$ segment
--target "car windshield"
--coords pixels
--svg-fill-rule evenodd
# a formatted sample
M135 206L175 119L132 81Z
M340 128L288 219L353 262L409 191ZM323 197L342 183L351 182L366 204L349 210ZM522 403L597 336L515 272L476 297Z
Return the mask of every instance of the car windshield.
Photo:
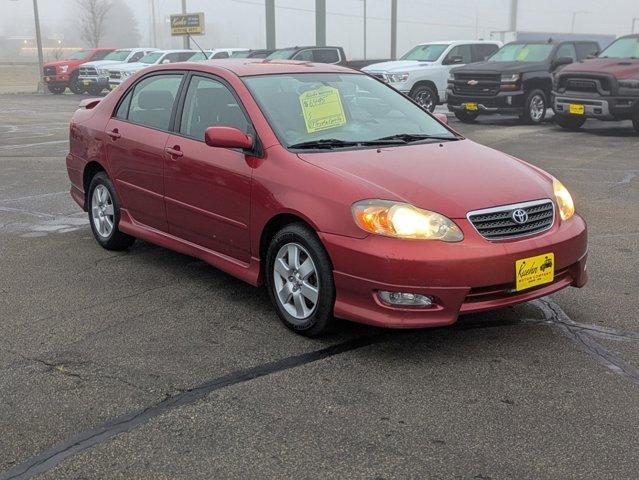
M296 49L283 49L279 50L276 50L266 57L268 59L289 59L293 56L296 51Z
M237 51L232 53L231 56L233 58L246 58L249 56L250 52L250 51L246 50L248 51Z
M208 59L208 58L204 53L200 52L197 52L192 55L192 56L188 58L188 61L203 61Z
M389 143L399 144L420 141L458 139L454 134L402 94L366 75L324 73L320 74L291 74L263 75L243 78L246 84L269 121L280 141L289 148L306 143L320 148L333 147L353 147L360 143L383 145Z
M413 60L427 62L434 62L441 56L448 46L447 44L430 44L428 45L419 45L415 47L402 56L400 60Z
M552 44L539 44L533 43L529 44L525 43L517 43L513 44L508 44L504 46L488 59L488 61L510 61L533 62L540 62L546 60L551 53L554 47Z
M125 61L131 52L130 50L117 50L110 53L104 57L104 60Z
M91 52L87 50L81 50L74 53L67 58L70 60L80 60L86 58L90 56Z
M166 53L162 52L151 52L153 53L149 53L143 57L139 60L140 63L149 64L154 64Z
M600 58L639 58L639 37L629 37L617 39L600 54Z

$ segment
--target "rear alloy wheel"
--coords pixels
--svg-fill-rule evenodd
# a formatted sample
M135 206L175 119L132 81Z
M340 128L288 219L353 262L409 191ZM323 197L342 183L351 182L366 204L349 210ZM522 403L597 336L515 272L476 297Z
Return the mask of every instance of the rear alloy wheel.
M576 131L582 127L586 121L586 117L581 117L561 115L557 115L555 118L556 123L562 128L567 130Z
M276 233L270 243L267 253L265 275L270 297L282 322L290 329L308 337L324 334L333 326L334 319L332 310L335 298L335 291L330 260L315 233L303 224L291 224Z
M543 91L537 89L529 93L524 104L524 113L521 117L522 120L530 124L540 124L545 119L547 106L547 102L546 97Z
M463 110L459 111L455 111L454 114L458 120L464 123L474 123L477 118L480 114L477 112L471 112Z
M102 247L108 250L122 250L131 246L136 239L118 230L120 216L119 203L112 184L105 172L99 172L93 178L90 184L87 197L88 203L88 211L91 228L95 239Z
M66 88L65 86L53 85L48 85L47 87L50 93L58 95L61 94L63 94Z
M423 85L415 87L412 92L411 90L410 96L417 104L424 109L430 112L434 111L438 103L438 95L434 88L430 86L426 85Z

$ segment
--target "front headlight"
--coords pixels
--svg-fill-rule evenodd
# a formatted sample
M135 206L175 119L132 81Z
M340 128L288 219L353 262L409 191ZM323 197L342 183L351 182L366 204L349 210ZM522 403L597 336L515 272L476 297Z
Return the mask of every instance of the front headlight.
M437 213L421 209L405 203L383 200L365 200L355 203L352 207L353 216L357 225L364 230L370 233L392 237L406 239L440 240L447 242L457 242L463 240L463 234L459 227L451 220Z
M515 73L517 74L511 74L501 75L501 83L507 83L505 84L513 83L517 83L521 78L521 74L519 73Z
M561 217L564 221L569 219L573 216L575 212L575 208L573 200L570 193L562 183L555 178L553 181L553 188L555 197L559 211Z
M132 75L132 72L121 72L121 78L127 78Z
M67 73L69 66L67 65L61 65L60 67L59 65L60 73Z
M397 73L393 74L388 74L387 77L389 82L392 83L400 83L404 82L408 80L409 74L407 73Z
M454 83L455 79L455 75L452 73L450 73L448 77L448 83Z

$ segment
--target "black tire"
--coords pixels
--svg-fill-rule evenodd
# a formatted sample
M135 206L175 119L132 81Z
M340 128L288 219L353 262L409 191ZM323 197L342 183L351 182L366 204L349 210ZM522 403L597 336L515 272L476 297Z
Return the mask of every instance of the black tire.
M586 121L585 117L570 116L562 115L558 115L554 118L556 122L561 128L572 131L577 131L583 126Z
M89 186L87 194L87 209L91 228L95 239L102 247L108 250L123 250L128 248L135 242L135 238L120 231L118 227L120 219L120 203L112 183L105 172L101 171L96 174L92 179ZM112 201L113 209L113 218L112 222L113 226L110 234L105 236L98 232L93 216L92 199L95 189L101 186L107 189Z
M91 87L87 90L88 94L92 95L93 96L97 96L101 94L103 90L103 87L100 87L94 86L92 87Z
M429 112L433 112L439 103L439 99L438 94L435 88L429 85L417 85L410 93L410 97L423 108Z
M86 90L81 84L78 80L78 78L77 74L73 74L75 75L72 75L69 81L69 85L68 86L71 92L77 95L83 94Z
M319 336L328 332L333 327L335 320L333 313L335 298L335 289L332 271L332 264L323 246L315 233L303 223L294 223L286 226L276 233L271 240L267 250L265 270L266 283L270 298L280 319L286 327L302 335L309 337ZM296 318L288 312L279 298L277 292L275 276L275 263L278 254L283 247L292 244L301 246L316 268L314 276L308 277L308 281L315 283L318 291L317 300L311 313L306 318Z
M548 107L549 109L547 95L541 89L536 89L529 92L524 103L524 112L520 119L527 124L539 124L543 122L545 118ZM540 108L537 102L541 102L541 113L536 112L539 107Z
M463 110L459 111L455 111L454 114L456 118L460 121L464 123L474 123L479 115L479 113L477 112L471 112Z
M63 94L66 89L66 86L54 85L48 85L47 87L50 93L58 95Z

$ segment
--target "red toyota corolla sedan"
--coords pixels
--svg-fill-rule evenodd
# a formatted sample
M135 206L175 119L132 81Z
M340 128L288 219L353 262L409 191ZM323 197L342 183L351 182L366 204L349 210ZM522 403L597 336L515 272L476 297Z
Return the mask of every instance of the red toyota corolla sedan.
M171 64L144 69L103 99L84 101L70 124L71 149L67 159L72 197L88 214L95 239L106 249L127 249L137 238L197 257L253 285L266 284L277 313L286 326L305 335L322 334L338 318L393 328L431 327L452 324L459 315L524 302L570 286L582 287L586 282L587 232L567 189L551 175L520 160L467 140L404 96L370 76L341 67L314 63L240 59L221 62Z

